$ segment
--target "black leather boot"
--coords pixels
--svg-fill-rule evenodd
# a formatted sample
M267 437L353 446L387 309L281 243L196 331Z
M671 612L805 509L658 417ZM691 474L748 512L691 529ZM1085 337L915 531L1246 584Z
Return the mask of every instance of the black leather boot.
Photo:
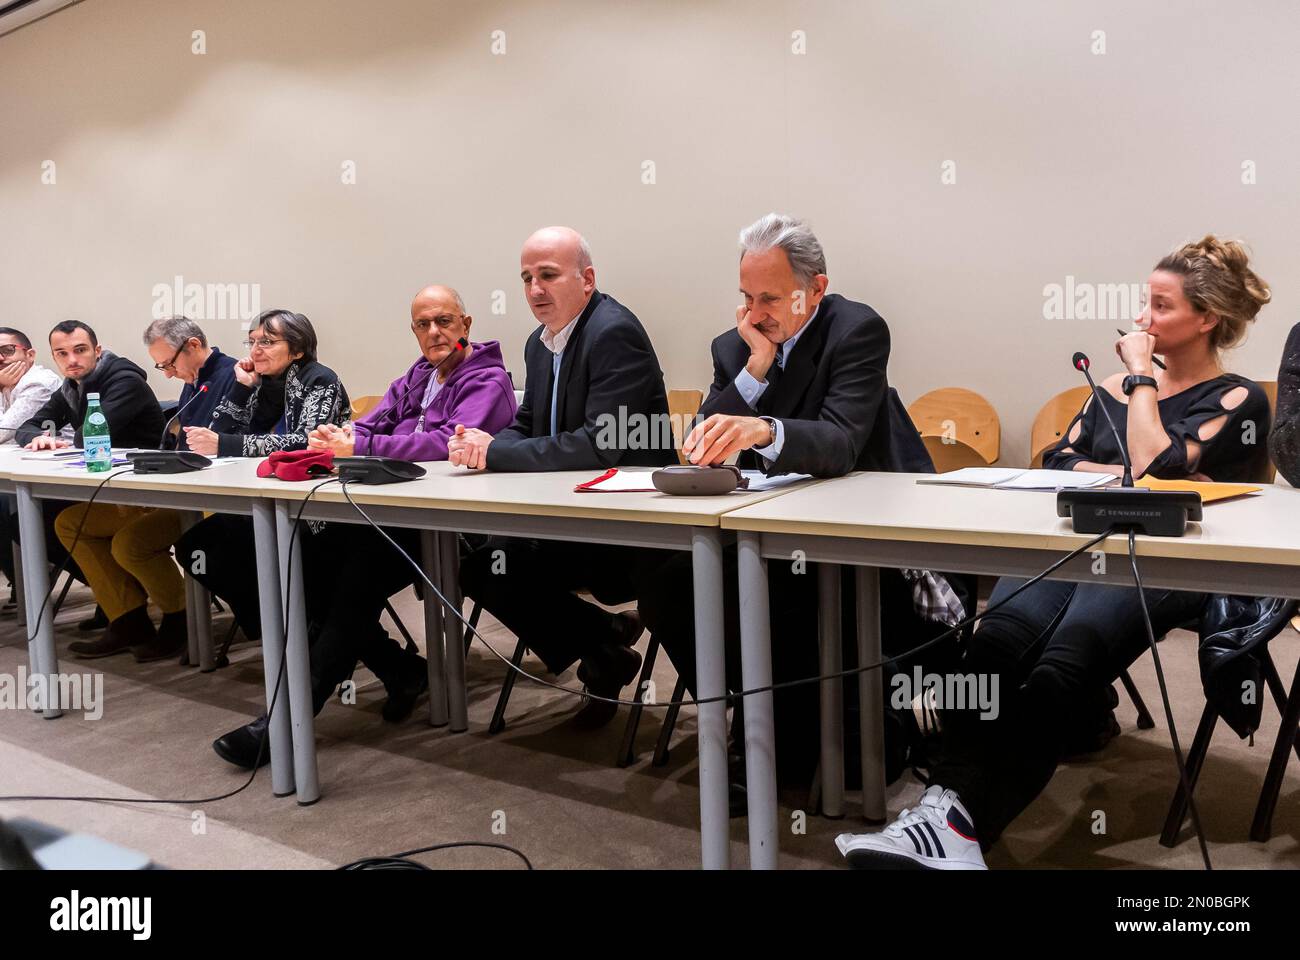
M233 730L213 741L213 749L221 758L234 765L249 770L265 765L271 760L267 716L262 715L249 724Z

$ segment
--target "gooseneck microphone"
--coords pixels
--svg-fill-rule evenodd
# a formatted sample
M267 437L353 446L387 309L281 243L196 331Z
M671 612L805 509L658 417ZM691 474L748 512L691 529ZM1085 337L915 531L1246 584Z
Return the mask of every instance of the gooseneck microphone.
M208 391L208 384L203 384L197 388L191 399L179 407L165 425L159 441L159 449L128 453L127 457L133 465L135 474L168 474L188 472L211 466L212 460L190 450L166 450L162 448L172 423L201 395Z
M158 446L162 450L169 430L172 425L183 412L198 399L198 397L208 391L208 384L203 384L197 388L194 394L189 401L179 407L173 415L166 423L162 432Z
M1202 504L1200 495L1197 491L1161 490L1135 487L1127 448L1090 373L1090 361L1084 353L1076 352L1073 357L1074 367L1085 375L1092 391L1094 402L1099 405L1117 444L1125 469L1120 487L1090 488L1063 488L1057 493L1057 516L1070 518L1075 533L1099 533L1109 530L1138 532L1153 536L1183 536L1188 520L1202 520Z
M1125 441L1121 436L1114 422L1095 382L1090 373L1090 359L1082 352L1076 352L1072 357L1075 368L1084 374L1092 391L1094 402L1098 405L1105 417L1119 450L1124 468L1121 486L1130 488L1134 487L1131 465Z

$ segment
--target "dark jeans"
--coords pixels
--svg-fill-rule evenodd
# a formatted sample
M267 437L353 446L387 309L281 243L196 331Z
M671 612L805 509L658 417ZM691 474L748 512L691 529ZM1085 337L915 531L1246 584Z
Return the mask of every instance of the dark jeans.
M950 710L943 713L942 754L932 773L932 782L956 791L970 812L983 849L988 849L1049 782L1062 756L1071 720L1095 703L1095 691L1110 684L1149 647L1136 588L1042 580L984 619L970 641L960 671L998 678L998 715L986 720L975 710ZM1205 594L1146 589L1147 606L1156 638L1196 618L1205 602ZM1005 578L998 581L989 602L992 607L1024 581Z
M559 674L602 644L615 642L619 634L617 616L575 595L575 590L589 590L602 604L615 605L634 598L633 572L643 551L635 548L516 538L493 537L461 561L461 583L464 594L482 605L533 651L553 674Z
M337 685L348 678L359 659L386 685L405 678L416 662L377 624L387 598L415 582L416 574L404 558L371 527L331 522L314 534L306 523L300 524L293 548L302 558L307 618L310 624L314 706L318 713ZM255 640L262 636L253 526L250 518L219 514L202 520L183 535L177 546L178 558L192 571L195 551L204 552L203 570L193 574L207 589L228 603L245 634ZM420 560L419 531L391 528L387 531L416 561Z

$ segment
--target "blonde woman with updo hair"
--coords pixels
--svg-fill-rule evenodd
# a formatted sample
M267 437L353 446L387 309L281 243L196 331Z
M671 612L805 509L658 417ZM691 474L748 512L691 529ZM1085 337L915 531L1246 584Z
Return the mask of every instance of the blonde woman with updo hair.
M853 866L877 868L987 869L982 855L1045 787L1062 757L1100 748L1116 731L1112 683L1148 646L1140 595L1135 587L1041 580L983 619L969 641L958 673L998 679L997 712L950 708L942 713L942 747L921 800L878 834L842 835L835 842ZM1269 411L1267 396L1259 384L1225 370L1225 354L1240 341L1270 296L1269 287L1251 268L1243 245L1208 235L1161 258L1149 278L1149 301L1134 329L1115 343L1124 369L1103 381L1100 393L1128 450L1134 477L1249 480L1268 447ZM1124 474L1120 451L1102 412L1090 397L1043 465L1050 469ZM1201 616L1207 594L1147 588L1145 605L1156 637ZM1002 577L990 596L990 607L1003 601L1025 581Z

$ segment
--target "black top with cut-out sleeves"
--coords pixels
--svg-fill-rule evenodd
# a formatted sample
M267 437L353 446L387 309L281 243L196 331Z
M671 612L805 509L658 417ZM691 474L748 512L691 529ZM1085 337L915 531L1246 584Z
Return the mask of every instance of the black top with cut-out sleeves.
M1148 466L1145 474L1164 479L1183 479L1196 472L1222 482L1244 482L1252 479L1267 448L1270 415L1267 395L1256 382L1234 374L1224 374L1157 401L1161 420L1172 444ZM1044 468L1066 470L1083 461L1105 464L1119 464L1123 461L1105 417L1090 397L1056 446L1044 454ZM1122 438L1126 439L1127 406L1103 389L1099 391ZM1223 396L1240 385L1247 388L1247 399L1229 411L1222 404ZM1228 419L1212 438L1202 441L1197 433L1203 424L1225 414ZM1201 444L1200 460L1188 466L1187 443L1191 441ZM1073 442L1068 438L1081 420L1083 429Z

